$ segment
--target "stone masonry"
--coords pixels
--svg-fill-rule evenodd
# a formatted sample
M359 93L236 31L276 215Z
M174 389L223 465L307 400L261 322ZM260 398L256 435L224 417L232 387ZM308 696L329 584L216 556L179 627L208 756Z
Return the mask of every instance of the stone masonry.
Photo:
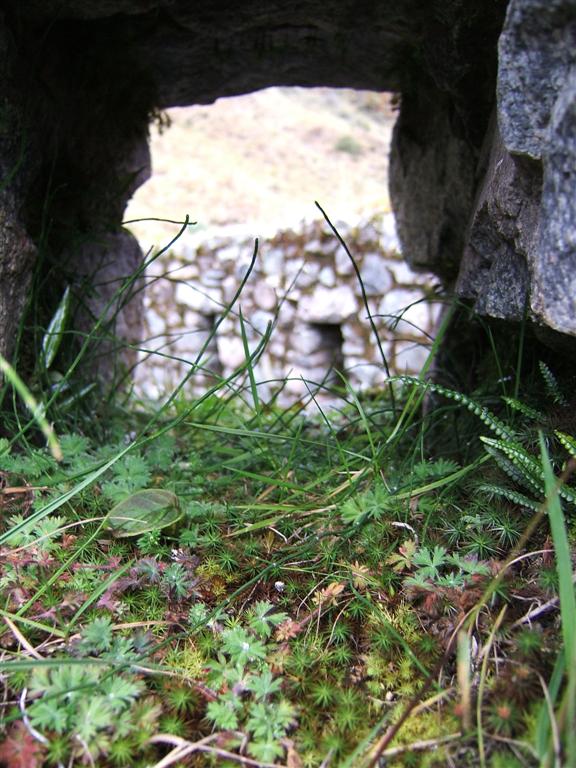
M201 368L191 376L187 390L198 394L243 366L246 358L241 324L252 353L272 326L270 337L254 368L261 398L266 400L279 391L278 400L285 405L307 395L309 387L342 385L339 370L355 390L375 386L385 380L385 370L352 262L322 220L281 232L261 242L256 264L236 304L217 329L216 324L235 294L250 265L255 240L236 227L203 241L200 235L154 262L148 270L145 321L146 349L159 351L160 355L143 353L135 375L138 392L154 398L171 391L197 361ZM413 272L399 254L392 214L361 222L356 226L337 225L355 259L387 362L392 373L418 373L425 361L441 306L437 296L435 303L430 275Z

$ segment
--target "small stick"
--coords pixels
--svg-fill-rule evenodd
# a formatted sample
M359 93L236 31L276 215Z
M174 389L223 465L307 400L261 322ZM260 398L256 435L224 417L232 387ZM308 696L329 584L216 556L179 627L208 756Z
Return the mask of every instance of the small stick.
M50 744L47 738L37 731L32 725L27 714L25 707L25 703L27 692L27 688L24 688L21 693L19 700L19 707L21 712L23 724L33 738L45 746Z
M387 749L382 752L380 757L392 757L411 751L422 751L436 747L460 739L463 735L459 732L440 738L419 741L408 745L404 745Z
M2 618L20 644L30 655L39 660L43 660L42 656L30 643L14 623L8 616L4 615Z
M190 742L170 734L160 734L149 739L149 743L161 743L176 744L175 748L161 760L152 767L155 768L167 768L187 756L196 752L209 753L230 761L237 762L255 768L284 768L276 764L266 763L243 756L211 745L210 743L222 734L213 734L196 742Z
M530 610L523 616L516 620L511 626L512 629L516 627L530 622L537 617L554 609L559 606L559 597L555 597L535 608ZM576 583L576 572L573 572L572 579L573 583Z

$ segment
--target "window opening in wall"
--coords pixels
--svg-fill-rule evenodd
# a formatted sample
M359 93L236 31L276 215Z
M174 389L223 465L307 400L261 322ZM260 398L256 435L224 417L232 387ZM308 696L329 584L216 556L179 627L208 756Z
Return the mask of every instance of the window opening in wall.
M310 378L321 381L331 367L345 371L354 387L377 386L383 379L383 370L354 268L313 204L317 199L340 229L360 268L371 315L378 316L397 290L412 303L424 297L430 278L415 274L402 262L388 197L388 156L395 111L390 94L337 89L271 88L245 96L222 99L211 105L169 111L171 126L160 133L152 128L152 179L138 191L127 212L126 219L151 217L181 219L187 214L198 224L151 267L156 279L162 271L167 278L151 280L146 297L145 336L149 339L164 337L163 358L148 357L136 376L142 393L155 398L174 387L187 372L186 360L193 362L199 342L214 334L205 355L213 372L227 377L244 363L245 353L238 311L241 305L249 348L255 348L272 323L274 331L255 368L264 398L273 395L276 381L283 401L303 395L294 372L312 370ZM146 222L132 226L145 251L174 237L174 226ZM258 259L237 306L216 329L213 321L231 301L249 265L256 235L261 238ZM386 353L394 361L398 341L383 320L378 326ZM191 377L190 388L198 393L207 387L205 373ZM430 338L414 334L407 340L424 354ZM318 378L314 361L326 358L330 349L335 353ZM397 355L403 370L413 371L409 354ZM161 375L149 373L154 365L162 367ZM292 382L280 383L290 374Z

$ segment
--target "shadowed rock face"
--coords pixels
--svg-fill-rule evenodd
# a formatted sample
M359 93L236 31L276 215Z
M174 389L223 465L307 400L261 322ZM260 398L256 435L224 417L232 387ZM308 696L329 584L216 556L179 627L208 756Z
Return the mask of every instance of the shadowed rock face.
M341 86L399 90L411 45L416 44L422 19L417 13L418 0L386 0L357 2L353 0L303 0L293 3L276 0L245 0L234 3L224 0L193 2L186 0L135 2L55 2L38 0L14 3L25 22L41 26L43 20L52 24L53 38L70 39L76 35L90 36L94 51L105 45L107 55L139 61L155 90L158 107L165 107L210 102L221 96L238 94L277 84ZM118 72L117 76L130 79L132 72Z
M150 173L146 129L155 110L172 106L203 103L273 85L341 86L401 93L401 108L391 156L391 191L405 257L413 266L434 271L475 302L477 309L490 316L520 319L527 303L535 320L576 336L572 275L576 274L574 190L574 81L566 76L574 65L574 24L576 0L511 0L506 18L507 1L447 0L240 0L5 0L0 15L0 254L0 352L9 353L30 285L32 266L41 253L47 317L66 283L71 283L77 296L77 325L87 330L106 305L110 317L121 303L113 295L139 258L136 242L120 225L126 201ZM129 319L123 309L117 319L122 334L135 341L139 334L134 301ZM106 356L98 371L105 373L109 362Z
M490 155L471 221L457 286L460 295L474 299L477 311L492 317L517 320L525 307L530 316L544 326L576 337L576 0L511 0L499 46L499 68L497 82L497 118L486 142Z

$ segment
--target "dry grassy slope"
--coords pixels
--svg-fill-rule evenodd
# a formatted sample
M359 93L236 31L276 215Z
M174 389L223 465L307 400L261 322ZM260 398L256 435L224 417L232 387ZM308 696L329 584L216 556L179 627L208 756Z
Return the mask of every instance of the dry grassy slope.
M223 223L244 223L257 235L316 217L314 199L318 199L332 216L353 223L360 215L388 208L387 179L389 145L394 116L388 95L347 90L272 88L244 96L219 100L214 105L170 110L171 127L160 136L155 128L152 133L153 177L137 193L126 214L127 219L150 216L182 219L186 213L201 226L211 229ZM155 224L140 224L131 226L144 246L162 243L174 230Z

